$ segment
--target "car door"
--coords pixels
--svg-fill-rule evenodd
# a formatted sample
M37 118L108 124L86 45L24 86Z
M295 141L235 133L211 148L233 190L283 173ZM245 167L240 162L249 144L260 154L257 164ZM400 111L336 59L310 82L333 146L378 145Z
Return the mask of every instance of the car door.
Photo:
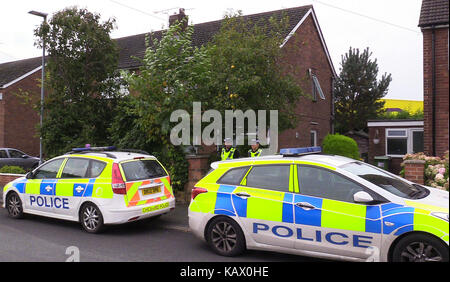
M55 188L55 209L60 215L71 217L77 216L78 208L83 196L88 189L92 190L93 183L90 183L90 167L91 159L85 158L69 157L62 167L62 171Z
M297 232L294 248L299 249L364 259L372 255L380 247L381 235L380 206L355 203L352 196L357 192L366 190L362 185L332 170L318 166L308 165L297 165L299 192L294 198L294 215Z
M291 171L290 164L256 165L252 166L234 191L232 197L236 212L245 229L255 242L268 245L289 248L293 248L293 235L292 198L292 193L290 193L290 177Z
M12 165L17 166L19 166L23 168L28 168L27 161L27 159L22 156L25 156L26 154L20 151L13 149L9 149L8 152L10 157L10 161Z
M55 188L57 180L57 176L62 165L65 159L60 157L59 159L55 159L45 163L33 172L30 178L27 179L25 187L25 208L31 211L36 211L49 213L53 213L54 203Z

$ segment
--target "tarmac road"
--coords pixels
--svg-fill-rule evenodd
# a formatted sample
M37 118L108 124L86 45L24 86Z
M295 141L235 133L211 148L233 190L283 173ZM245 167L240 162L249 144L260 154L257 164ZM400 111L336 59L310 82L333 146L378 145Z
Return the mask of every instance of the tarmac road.
M99 262L281 262L318 261L318 259L269 252L255 251L248 251L241 256L232 258L219 256L212 252L206 244L188 231L186 217L183 206L178 206L174 213L152 220L140 221L123 225L109 226L102 234L89 234L82 230L81 226L77 223L31 215L27 215L24 219L17 220L9 218L5 209L0 208L0 261L5 262L17 261L34 262L62 262L72 259L76 249L80 262L94 261Z

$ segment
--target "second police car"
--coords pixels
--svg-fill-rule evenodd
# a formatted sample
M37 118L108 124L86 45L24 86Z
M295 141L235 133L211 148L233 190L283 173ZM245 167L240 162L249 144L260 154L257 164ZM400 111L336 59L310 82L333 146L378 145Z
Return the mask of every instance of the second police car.
M320 147L280 150L281 155L216 162L211 165L213 170L197 183L192 192L192 198L189 208L189 226L193 233L207 242L216 253L227 256L238 255L246 249L256 249L327 258L362 261L448 261L449 257L449 201L448 192L416 184L368 164L343 157L319 154Z
M114 147L76 148L70 153L51 159L23 177L9 183L3 188L3 204L12 218L20 218L25 213L33 214L80 222L82 226L87 232L94 233L100 232L105 224L118 224L164 214L175 208L175 199L172 189L169 175L166 170L154 156L142 153L113 151Z

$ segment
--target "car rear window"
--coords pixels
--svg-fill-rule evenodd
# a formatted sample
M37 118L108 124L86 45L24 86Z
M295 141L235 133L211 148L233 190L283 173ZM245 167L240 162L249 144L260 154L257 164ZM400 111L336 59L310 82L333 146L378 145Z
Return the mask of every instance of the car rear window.
M131 161L123 163L121 165L127 181L134 181L147 179L156 178L160 177L167 176L167 174L161 165L155 160L134 160L136 161Z

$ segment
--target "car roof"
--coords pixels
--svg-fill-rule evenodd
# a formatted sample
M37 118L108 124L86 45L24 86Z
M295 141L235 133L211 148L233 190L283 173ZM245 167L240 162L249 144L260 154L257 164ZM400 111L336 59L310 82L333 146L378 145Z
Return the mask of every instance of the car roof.
M120 162L125 160L129 160L137 158L149 158L156 159L153 155L131 152L109 151L91 151L93 152L74 153L62 155L65 157L87 157L92 156L109 159L114 161L115 162Z
M222 163L236 163L243 162L248 163L250 160L253 164L257 164L258 162L262 162L266 163L268 161L303 161L317 163L329 166L335 167L339 167L346 164L357 161L356 160L342 156L315 153L311 154L308 154L297 156L270 155L253 158L242 158L230 160L223 161L219 161L211 164L211 167L216 168Z

